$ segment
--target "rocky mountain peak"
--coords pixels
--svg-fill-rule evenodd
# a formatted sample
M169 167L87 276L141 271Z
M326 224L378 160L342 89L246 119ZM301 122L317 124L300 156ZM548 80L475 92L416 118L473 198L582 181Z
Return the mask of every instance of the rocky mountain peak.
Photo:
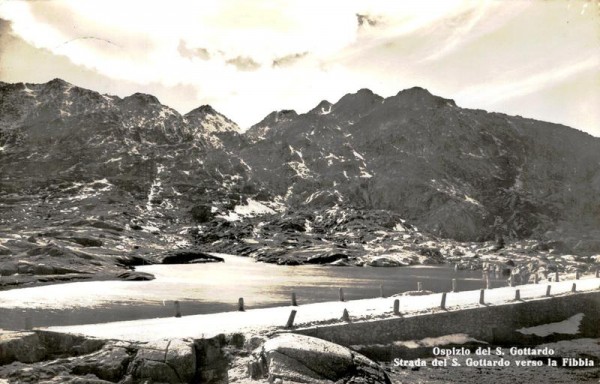
M427 90L421 87L416 86L411 88L400 91L394 96L386 99L385 103L391 102L398 105L416 107L419 109L425 107L438 107L449 106L456 107L455 101L451 99L447 99L439 96L434 95Z
M60 78L54 78L45 84L46 89L47 88L64 88L73 87L73 85Z
M126 104L151 105L161 105L160 101L155 96L138 92L126 97L122 101Z
M368 89L361 89L355 93L353 93L344 95L339 101L332 106L331 112L339 119L343 121L352 121L369 113L376 106L380 104L385 99Z
M374 93L369 89L364 88L359 90L355 93L350 93L343 96L343 97L334 105L338 107L348 104L373 104L377 102L381 102L383 99L382 97Z
M250 141L254 142L259 140L263 138L267 135L272 133L271 128L283 124L287 123L294 120L299 116L295 110L280 110L278 111L274 111L269 114L258 123L249 128L245 133L245 135Z
M192 110L183 116L186 116L184 117L199 116L204 116L208 114L218 114L218 112L211 106L207 104L198 107Z
M212 134L227 133L239 133L240 129L238 125L224 115L215 110L211 105L203 105L197 108L196 108L184 115L184 119L190 129L203 131L203 134L208 133Z
M331 108L333 104L326 100L322 100L318 105L308 112L308 113L315 114L319 115L328 114L331 112Z

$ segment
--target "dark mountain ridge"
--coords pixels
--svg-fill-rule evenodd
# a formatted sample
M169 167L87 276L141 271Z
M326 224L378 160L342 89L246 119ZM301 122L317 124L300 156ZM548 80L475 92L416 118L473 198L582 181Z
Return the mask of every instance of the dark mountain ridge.
M338 191L345 202L370 209L385 209L397 212L410 221L440 236L466 240L484 240L499 231L513 238L539 236L550 230L586 229L593 231L600 227L600 204L595 196L599 191L600 139L564 126L484 111L458 108L454 101L432 95L423 88L414 87L384 99L365 89L345 96L326 110L319 106L307 113L276 122L272 121L260 140L255 141L241 152L247 163L255 165L255 172L281 195L291 187L295 202L304 204L317 189ZM264 127L260 124L248 130L248 135L254 135ZM301 177L294 166L300 163L304 171Z
M164 105L154 96L137 93L124 98L100 94L56 79L44 84L0 83L0 242L7 256L0 270L12 270L31 257L24 254L49 255L47 247L69 249L75 244L88 244L74 270L86 272L91 260L105 268L137 261L159 262L168 248L197 246L205 251L229 252L280 263L350 260L355 264L366 262L359 257L394 252L412 252L410 262L438 254L419 244L441 238L468 241L535 239L552 244L550 248L585 254L600 253L600 139L561 125L458 107L452 100L439 97L415 86L386 99L364 88L333 103L324 100L307 113L299 114L292 110L274 111L243 134L235 123L206 104L183 115Z

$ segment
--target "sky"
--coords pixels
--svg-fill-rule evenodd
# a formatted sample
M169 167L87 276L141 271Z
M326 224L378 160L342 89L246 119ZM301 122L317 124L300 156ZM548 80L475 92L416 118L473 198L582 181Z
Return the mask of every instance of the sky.
M345 94L367 87L384 98L417 85L437 95L453 99L461 107L482 109L565 124L600 138L600 0L477 0L287 0L204 0L200 1L48 0L36 1L0 0L0 81L42 83L58 77L82 87L123 97L138 92L153 94L163 103L185 113L203 104L209 104L246 129L274 110L293 109L300 113L310 110L322 100L336 101Z

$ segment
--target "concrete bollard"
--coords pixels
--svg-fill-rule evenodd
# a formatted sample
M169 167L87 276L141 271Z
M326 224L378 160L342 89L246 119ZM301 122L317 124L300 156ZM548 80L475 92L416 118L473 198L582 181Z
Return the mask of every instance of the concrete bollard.
M595 272L595 276L596 278L600 277L600 269L597 268Z
M343 289L341 288L339 288L339 301L345 301Z
M572 285L571 292L576 292L576 283L573 283Z
M479 302L480 304L484 304L485 302L484 300L485 290L483 289L480 290L480 295Z
M395 299L394 301L393 312L394 310L394 315L400 315L400 301L399 299Z
M240 299L239 297L238 304L238 311L245 311L244 300L242 296Z
M518 288L515 292L515 300L520 300L520 291Z
M446 307L446 297L447 295L445 291L444 293L442 293L441 299L441 303L440 305L441 309L445 309Z
M296 293L294 292L292 292L291 297L291 305L294 306L298 306L296 297Z
M556 272L555 273L555 282L559 282L559 275L558 271Z
M293 326L294 320L297 312L296 310L292 310L290 314L286 324L286 328L292 328Z
M181 310L179 301L174 301L175 316L176 318L180 318L182 316L181 314Z
M538 284L539 282L539 278L537 274L535 274L534 277L534 284Z
M458 264L455 264L454 269L455 272L459 271L458 270Z
M381 284L380 287L380 297L383 298L385 297L384 292L383 284Z
M421 291L423 290L422 285L422 283L421 282L417 282L417 291Z
M342 316L342 320L348 322L350 321L350 317L348 312L347 309L344 309Z
M491 289L491 283L489 277L489 275L486 275L485 278L485 288L487 289Z
M511 274L509 277L509 286L512 287L514 286L514 276Z
M452 279L452 292L457 292L457 279Z
M551 285L548 285L546 291L546 296L550 296L551 290Z
M580 275L579 271L576 271L575 275L575 279L578 280L580 279Z

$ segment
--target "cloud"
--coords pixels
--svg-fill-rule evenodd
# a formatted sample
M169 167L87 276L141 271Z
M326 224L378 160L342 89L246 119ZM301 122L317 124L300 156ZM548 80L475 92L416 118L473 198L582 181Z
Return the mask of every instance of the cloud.
M0 16L11 21L11 34L10 47L2 46L0 81L21 76L23 80L43 78L36 73L77 74L78 84L119 94L127 88L149 93L157 90L159 98L185 113L195 105L210 104L247 128L275 109L309 110L321 99L336 100L345 94L365 87L385 96L415 85L423 86L438 94L464 101L471 107L484 106L490 109L515 107L506 102L511 98L534 97L544 100L543 90L587 71L598 74L593 68L578 69L577 65L599 57L597 46L600 29L597 4L574 0L568 3L543 1L513 2L458 0L435 1L431 0L346 0L342 1L292 0L281 2L273 0L206 0L193 2L180 0L146 2L110 0L64 0L35 2L13 1L0 3ZM584 124L592 129L590 117L564 112L573 125ZM585 100L574 97L564 109L580 110ZM31 60L40 58L50 64L34 68Z
M252 71L256 70L260 68L260 64L255 61L250 57L245 57L239 56L232 59L229 59L225 62L234 66L241 71Z
M209 60L211 56L209 52L206 48L188 48L184 40L180 40L179 44L177 49L182 58L191 59L197 58L203 60Z
M567 65L556 67L550 67L544 70L526 77L520 77L517 79L507 79L501 82L488 83L467 88L466 90L456 95L458 99L472 100L481 100L487 104L493 105L498 102L542 91L546 88L565 81L578 75L583 72L594 70L600 67L600 58L597 56L591 56L586 59L581 61L578 60Z
M272 65L274 67L286 67L292 65L308 55L310 53L306 52L301 52L303 53L296 53L276 58L273 60Z
M375 17L365 14L356 14L359 29L361 27L371 26L372 27L376 26L381 23L380 17Z

